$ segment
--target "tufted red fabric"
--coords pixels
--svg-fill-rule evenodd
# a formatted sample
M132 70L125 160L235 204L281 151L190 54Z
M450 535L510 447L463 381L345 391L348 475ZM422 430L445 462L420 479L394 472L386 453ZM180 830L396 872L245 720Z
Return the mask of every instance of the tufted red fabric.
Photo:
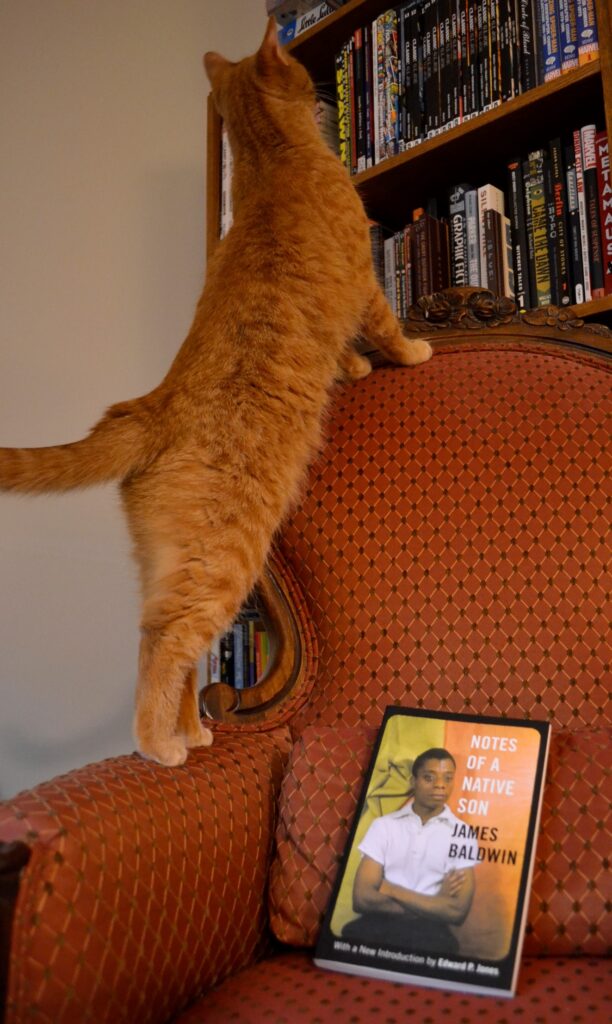
M583 953L603 956L612 952L612 894L609 869L612 774L609 768L612 730L587 730L553 733L544 797L527 928L526 950L532 954L573 955ZM269 897L272 929L279 940L294 946L314 946L329 899L377 732L365 727L310 727L305 729L292 752L281 791L275 856L272 864Z
M286 732L258 736L220 737L214 746L191 755L187 766L170 771L134 756L115 759L74 772L1 805L0 833L4 839L24 838L33 848L32 859L21 886L15 922L6 1024L24 1024L30 1020L48 1024L146 1024L165 1021L199 992L247 964L267 949L264 899L275 818L275 807L287 750Z
M548 718L559 728L608 723L610 587L606 569L610 495L610 375L585 355L524 345L480 343L436 354L431 363L412 371L384 368L339 394L328 430L329 444L311 475L310 491L284 531L281 548L306 593L319 642L319 681L310 701L291 723L296 734L310 722L377 725L385 706L397 701L434 709Z
M519 979L517 996L511 1000L465 995L333 973L315 968L307 954L290 952L246 970L208 995L207 999L180 1016L173 1024L340 1024L402 1024L407 1021L419 1024L521 1024L528 1020L532 1024L600 1024L609 1019L609 964L604 960L582 958L557 960L528 960L524 962Z
M527 953L586 954L612 953L612 884L610 875L612 783L611 756L612 730L566 732L554 737L551 747L529 911L525 948Z

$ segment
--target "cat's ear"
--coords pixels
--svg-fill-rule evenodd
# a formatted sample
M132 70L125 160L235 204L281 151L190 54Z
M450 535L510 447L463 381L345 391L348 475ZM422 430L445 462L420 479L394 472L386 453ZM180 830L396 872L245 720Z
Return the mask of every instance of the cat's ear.
M262 71L270 70L274 68L283 68L289 66L290 62L284 50L279 43L278 38L278 28L274 16L270 16L268 20L267 26L263 41L257 55L257 60L258 68Z
M213 90L220 79L225 69L230 66L231 62L218 53L210 51L205 54L203 59L205 70Z

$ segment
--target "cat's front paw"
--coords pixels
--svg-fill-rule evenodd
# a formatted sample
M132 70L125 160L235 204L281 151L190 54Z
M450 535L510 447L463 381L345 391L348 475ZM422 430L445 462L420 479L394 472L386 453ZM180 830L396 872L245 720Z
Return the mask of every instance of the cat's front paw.
M173 767L184 764L187 759L187 747L184 741L178 737L171 738L149 743L140 747L140 752L143 757L147 759L152 760L164 766Z
M427 341L420 339L413 340L403 339L403 343L396 353L396 360L401 365L416 365L429 360L433 354L432 346Z

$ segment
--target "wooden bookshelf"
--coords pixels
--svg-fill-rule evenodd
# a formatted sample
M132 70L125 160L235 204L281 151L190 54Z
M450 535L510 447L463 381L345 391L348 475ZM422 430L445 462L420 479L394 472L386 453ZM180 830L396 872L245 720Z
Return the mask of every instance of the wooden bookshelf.
M543 141L594 120L601 125L605 125L612 140L612 12L608 0L596 0L600 54L599 59L519 96L370 169L355 176L354 180L370 216L393 229L399 229L410 220L413 209L424 205L432 195L442 196L457 181L471 181L476 186L488 182L506 190L506 164L514 158L542 145ZM355 29L364 25L393 5L387 0L350 0L347 4L292 42L287 49L308 68L317 84L334 82L334 55ZM219 218L220 128L218 116L210 103L208 115L207 244L209 253L217 242ZM612 321L612 296L574 308L579 316Z

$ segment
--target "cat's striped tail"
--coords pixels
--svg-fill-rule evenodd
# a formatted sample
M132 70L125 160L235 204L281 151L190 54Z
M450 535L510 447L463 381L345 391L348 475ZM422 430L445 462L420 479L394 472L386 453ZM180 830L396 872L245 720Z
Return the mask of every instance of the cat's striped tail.
M73 443L41 448L0 448L0 490L36 493L70 490L124 478L147 465L155 455L149 429L149 418L140 407L138 400L112 406L86 438Z

